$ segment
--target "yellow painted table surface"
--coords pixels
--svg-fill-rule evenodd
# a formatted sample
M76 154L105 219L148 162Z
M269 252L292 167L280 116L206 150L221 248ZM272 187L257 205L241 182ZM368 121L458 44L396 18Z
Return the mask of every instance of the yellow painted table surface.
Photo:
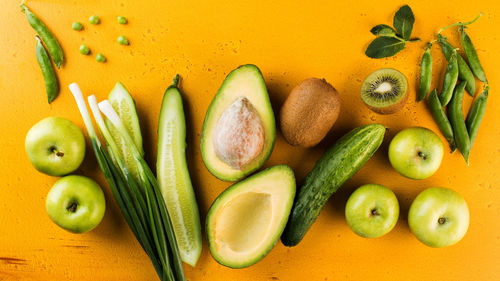
M53 31L61 43L67 58L63 68L57 72L62 90L51 106L47 104L43 81L35 56L35 34L20 11L18 0L1 0L0 15L0 151L2 156L0 174L0 280L157 280L153 267L121 216L89 145L84 164L75 172L98 180L105 193L108 206L103 221L94 231L81 235L70 234L51 222L45 212L45 196L57 178L38 173L30 164L24 150L25 135L32 125L48 115L69 118L83 129L83 121L67 86L76 81L86 95L95 94L99 100L104 99L117 81L123 82L135 98L141 123L147 160L153 168L156 159L157 123L163 93L176 73L181 74L187 121L189 166L203 222L209 206L230 183L220 181L210 174L202 162L199 148L200 134L206 109L228 72L241 64L252 63L258 65L264 76L276 115L291 89L302 80L311 77L325 78L339 91L342 104L340 117L327 138L311 150L287 145L278 129L275 148L266 166L284 163L293 167L299 184L327 147L348 130L364 124L380 122L389 128L384 143L372 159L330 199L303 241L296 247L286 248L280 242L262 261L246 269L235 270L220 266L210 255L205 237L201 257L195 268L185 265L187 280L500 280L500 145L499 52L500 4L496 1L413 1L409 3L416 17L412 36L421 38L422 42L408 43L406 49L391 58L375 60L364 56L364 49L374 37L368 31L377 24L391 24L393 15L404 1L162 1L32 0L27 3ZM425 44L433 38L439 28L455 22L472 20L481 11L485 15L468 29L491 84L488 107L467 167L459 153L446 153L439 171L428 179L419 181L404 178L391 168L387 155L388 143L397 131L410 126L425 126L441 135L424 103L415 103L418 67ZM454 189L464 196L470 208L471 218L468 233L460 243L448 248L434 249L421 244L410 232L407 222L407 210L418 192L430 186L442 186ZM393 231L380 239L364 239L357 236L347 226L344 216L345 201L355 188L366 183L380 183L395 191L401 206L401 217ZM359 97L360 84L370 72L381 67L397 68L408 77L410 100L400 112L387 116L374 114L363 105ZM446 63L437 44L432 51L434 58L434 86L439 88ZM79 55L78 46L84 42L93 52L88 56ZM119 35L127 35L131 46L121 46L115 41ZM101 17L101 25L90 25L87 18L95 13ZM79 32L71 30L72 21L82 21L85 30ZM459 42L455 30L445 33L456 46ZM95 55L100 52L109 60L103 64L95 62ZM128 25L119 25L116 20L117 15L127 16ZM472 98L465 96L464 109L468 110Z

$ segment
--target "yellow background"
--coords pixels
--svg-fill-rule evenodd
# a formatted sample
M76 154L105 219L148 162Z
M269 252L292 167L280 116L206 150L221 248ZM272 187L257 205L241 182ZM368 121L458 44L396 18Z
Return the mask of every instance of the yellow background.
M68 118L83 128L83 122L67 87L70 82L77 82L86 95L95 94L99 100L104 99L117 81L123 82L136 100L141 122L147 160L154 168L156 148L156 130L162 95L175 73L182 75L181 89L184 94L188 133L188 161L203 220L211 203L230 183L219 181L208 172L201 160L199 141L205 111L227 73L239 65L249 63L258 65L264 76L276 115L290 90L300 81L309 77L325 78L339 91L342 103L340 118L326 139L315 148L303 149L287 145L278 129L276 146L266 166L284 163L294 168L299 184L324 150L345 132L362 124L380 122L389 128L384 143L372 159L332 197L303 241L295 248L286 248L280 243L261 261L248 269L234 270L218 265L209 254L205 237L203 253L196 267L184 266L188 280L500 280L500 192L499 103L498 94L500 54L499 49L500 5L495 1L415 1L410 3L416 18L413 35L421 38L422 42L408 43L406 49L394 57L377 60L367 58L363 52L373 37L369 32L370 28L379 23L391 24L394 12L405 3L398 1L134 1L60 0L27 2L59 38L67 59L64 67L57 72L62 90L51 106L47 104L43 80L35 58L35 34L20 11L18 0L3 0L0 15L0 151L2 156L0 174L0 280L157 280L153 268L124 221L99 170L90 147L83 165L76 173L89 176L101 183L107 199L107 212L101 225L91 232L83 235L69 234L51 222L45 213L45 196L57 178L38 173L30 164L24 150L24 139L29 128L44 117L57 116ZM460 154L445 154L441 168L427 180L417 181L404 178L391 169L387 156L387 145L393 135L404 127L423 126L439 132L424 104L414 102L419 60L426 42L432 39L439 28L457 21L472 20L481 10L485 15L468 30L491 83L488 107L467 167ZM468 233L460 243L449 248L435 249L424 246L409 231L406 216L410 203L421 190L433 186L452 187L466 198L471 212L471 223ZM364 239L357 236L347 227L343 212L348 195L358 186L367 183L384 184L396 192L402 208L398 224L390 234L378 239ZM397 68L407 76L410 86L410 97L406 106L397 114L386 116L377 115L365 108L359 97L360 82L372 71L383 66ZM433 86L440 87L444 66L441 52L437 45L433 48L434 64ZM93 52L90 56L79 55L78 48L81 43L87 44ZM122 46L115 42L118 35L127 35L131 46ZM100 15L101 25L88 25L88 17L94 14ZM80 32L71 30L72 21L81 21L86 28ZM105 64L96 63L95 56L99 51L109 59ZM118 15L126 16L130 22L121 26L115 21ZM450 30L445 33L457 45L456 32ZM464 109L468 110L471 98L466 95Z

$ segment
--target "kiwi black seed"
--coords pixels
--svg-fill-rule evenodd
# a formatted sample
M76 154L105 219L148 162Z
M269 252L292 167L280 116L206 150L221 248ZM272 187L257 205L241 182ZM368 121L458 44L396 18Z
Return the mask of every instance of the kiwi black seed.
M368 108L377 113L382 114L391 114L400 110L406 102L408 97L408 83L406 77L402 73L397 70L389 68L382 68L384 69L379 69L371 73L364 81L361 87L361 98Z

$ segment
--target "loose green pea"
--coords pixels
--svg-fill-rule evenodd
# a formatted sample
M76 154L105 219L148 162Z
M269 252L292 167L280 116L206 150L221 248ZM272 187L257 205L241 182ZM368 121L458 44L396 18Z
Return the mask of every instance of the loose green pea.
M121 24L127 24L127 22L128 22L126 18L122 16L118 16L117 19L118 23Z
M95 25L98 24L99 24L100 20L98 16L94 15L90 17L89 16L89 21L90 23Z
M129 45L129 43L128 39L124 36L119 36L117 40L118 43L122 45Z
M103 55L99 53L98 55L97 53L96 60L97 62L101 62L102 63L106 62L106 57Z
M79 22L74 22L72 25L72 29L76 31L81 31L83 29L83 25Z
M90 49L84 44L82 44L79 48L79 52L83 55L88 55L90 53Z

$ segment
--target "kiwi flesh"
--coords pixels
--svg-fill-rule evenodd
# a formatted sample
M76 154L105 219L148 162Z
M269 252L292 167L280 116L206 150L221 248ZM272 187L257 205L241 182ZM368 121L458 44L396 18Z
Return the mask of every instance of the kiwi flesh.
M361 87L361 98L367 107L373 111L380 114L391 114L400 110L405 104L408 98L408 83L406 77L402 73L395 69L389 68L382 68L371 73L364 81Z

